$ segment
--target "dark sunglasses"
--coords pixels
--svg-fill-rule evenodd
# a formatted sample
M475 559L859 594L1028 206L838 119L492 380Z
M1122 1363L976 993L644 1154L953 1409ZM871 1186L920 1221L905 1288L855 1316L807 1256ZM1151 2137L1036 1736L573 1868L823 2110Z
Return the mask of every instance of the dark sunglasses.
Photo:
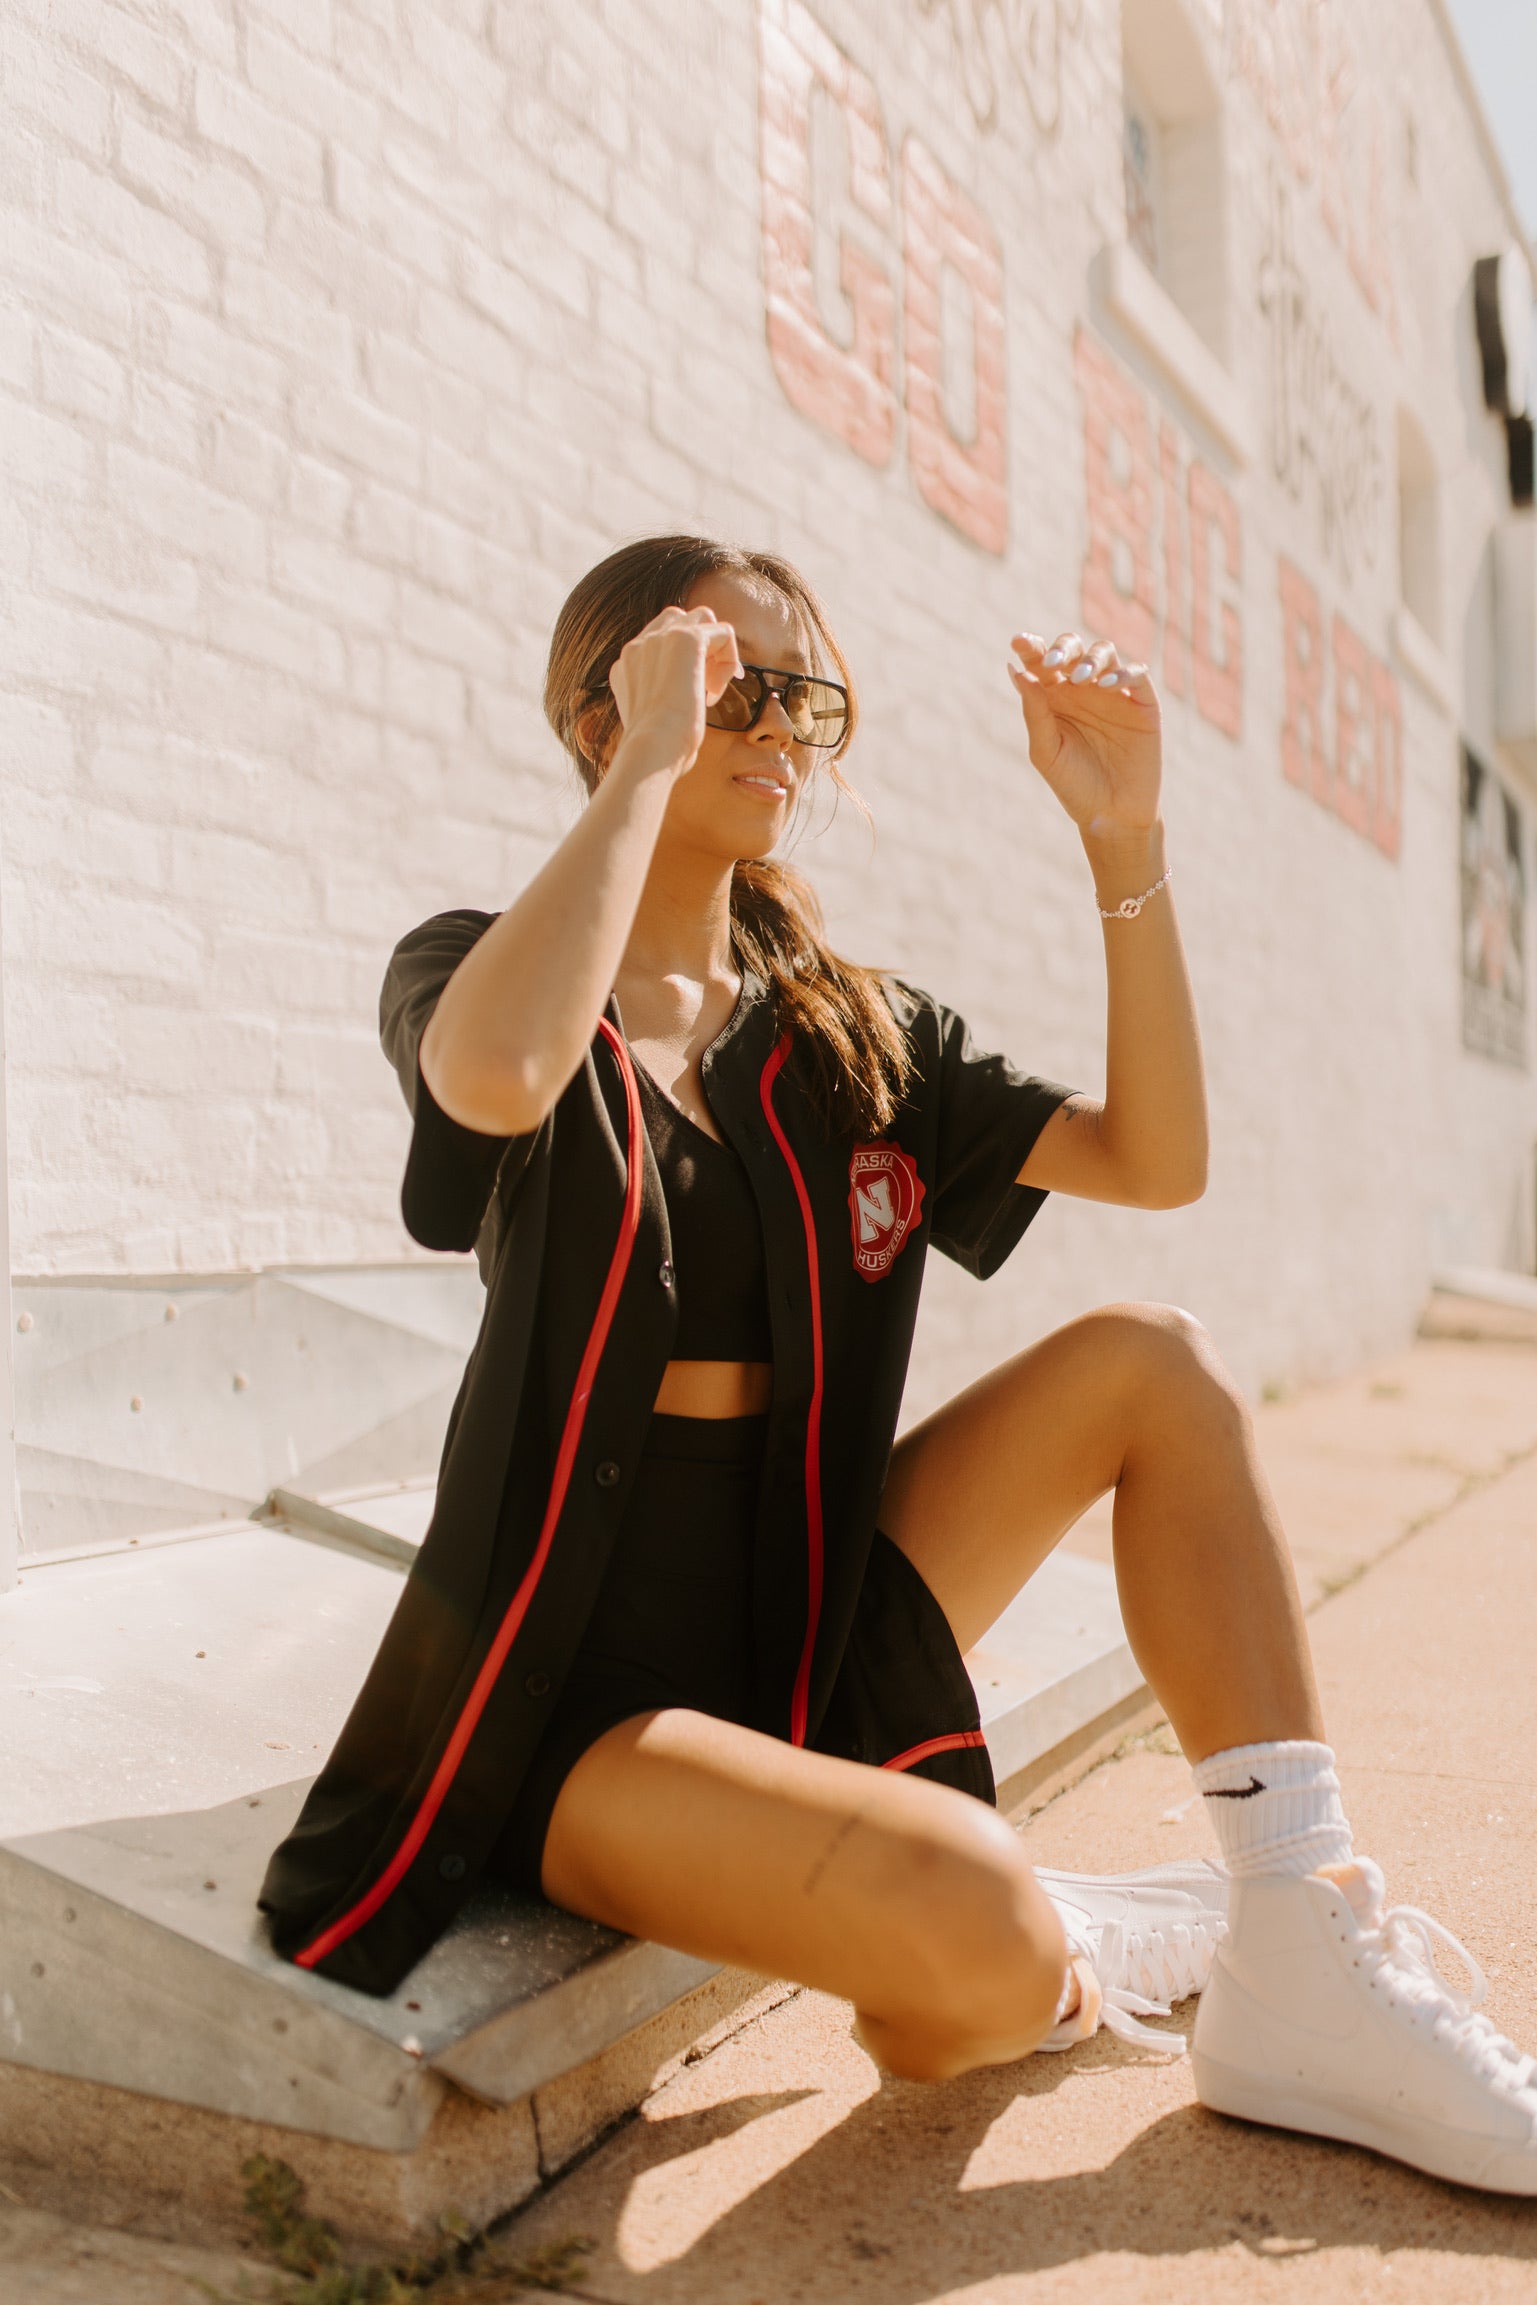
M837 683L791 671L748 664L739 678L733 678L705 716L709 726L740 733L755 727L771 694L777 697L798 742L823 748L838 745L847 731L849 717L848 692Z

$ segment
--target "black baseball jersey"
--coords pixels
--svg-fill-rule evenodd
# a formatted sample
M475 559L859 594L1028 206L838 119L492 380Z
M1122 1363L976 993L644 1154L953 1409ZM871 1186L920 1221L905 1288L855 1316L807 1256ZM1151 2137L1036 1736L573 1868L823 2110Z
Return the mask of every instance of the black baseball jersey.
M496 916L464 909L427 920L395 948L381 992L381 1035L414 1119L401 1196L407 1230L430 1249L476 1252L487 1291L483 1320L447 1425L434 1514L372 1668L292 1832L273 1855L260 1896L279 1950L308 1968L373 1993L388 1993L442 1932L485 1865L588 1622L625 1504L678 1319L667 1210L616 1002L611 1001L581 1068L538 1130L507 1139L457 1125L437 1105L420 1072L418 1045L445 983ZM796 1078L767 986L748 974L736 1012L701 1062L711 1112L749 1175L765 1236L775 1379L759 1488L754 1602L755 1686L751 1726L798 1743L817 1744L859 1597L905 1381L926 1251L931 1243L981 1278L998 1269L1046 1197L1015 1180L1043 1125L1070 1091L974 1049L963 1021L922 992L892 980L886 992L916 1058L911 1090L886 1135L872 1143L828 1136ZM923 1763L928 1747L876 1760ZM981 1744L977 1730L928 1744Z

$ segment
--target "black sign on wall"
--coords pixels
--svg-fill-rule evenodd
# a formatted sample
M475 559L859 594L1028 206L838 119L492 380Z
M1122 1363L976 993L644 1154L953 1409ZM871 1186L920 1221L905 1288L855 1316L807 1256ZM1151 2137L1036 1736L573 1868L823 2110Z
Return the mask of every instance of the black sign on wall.
M1499 255L1479 259L1474 267L1473 301L1486 407L1505 419L1509 486L1512 506L1528 509L1534 502L1534 433L1531 400L1530 363L1532 320L1532 277L1528 255L1513 245Z
M1467 1048L1500 1061L1525 1066L1528 1060L1527 1009L1525 828L1521 809L1500 778L1464 745L1462 749L1461 873L1463 1039Z

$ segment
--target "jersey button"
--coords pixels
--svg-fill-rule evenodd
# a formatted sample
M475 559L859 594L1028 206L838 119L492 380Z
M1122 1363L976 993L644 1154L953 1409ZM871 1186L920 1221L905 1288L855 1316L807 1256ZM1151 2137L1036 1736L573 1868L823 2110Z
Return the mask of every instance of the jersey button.
M438 1871L441 1878L446 1882L454 1883L463 1879L467 1870L466 1861L462 1855L450 1854L445 1856L439 1861Z
M674 1284L675 1276L675 1269L670 1259L664 1259L658 1268L658 1280L664 1290L671 1290Z
M611 1488L617 1485L621 1477L619 1464L612 1460L602 1460L596 1466L594 1476L597 1485L603 1488Z
M539 1699L547 1695L551 1685L549 1676L542 1672L533 1672L525 1679L525 1691L530 1698Z

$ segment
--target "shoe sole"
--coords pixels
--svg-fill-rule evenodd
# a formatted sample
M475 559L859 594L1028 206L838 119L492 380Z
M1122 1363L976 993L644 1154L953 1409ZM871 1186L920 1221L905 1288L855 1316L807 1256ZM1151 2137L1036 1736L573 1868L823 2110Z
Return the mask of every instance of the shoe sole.
M1179 1887L1194 1876L1207 1880L1199 1862L1172 1860L1138 1871L1101 1875L1079 1875L1061 1869L1034 1867L1037 1877L1044 1881L1055 1880L1070 1882L1081 1879L1091 1879L1111 1887L1131 1887L1144 1886ZM1213 1872L1208 1879L1219 1888L1225 1900L1228 1887L1226 1876ZM1197 1902L1206 1902L1193 1890L1188 1890Z
M1347 2107L1303 2088L1285 2088L1192 2051L1192 2068L1197 2097L1209 2109L1259 2124L1323 2137L1370 2149L1436 2177L1482 2190L1537 2197L1537 2154L1446 2131L1427 2140L1422 2123L1400 2128L1375 2107Z
M1224 1874L1202 1875L1203 1885L1215 1884L1215 1893L1204 1895L1187 1884L1201 1869L1187 1860L1174 1860L1137 1871L1112 1875L1080 1876L1053 1868L1034 1867L1036 1880L1050 1893L1055 1883L1068 1895L1080 1880L1088 1879L1103 1887L1127 1890L1149 1887L1180 1891L1204 1918L1215 1913L1225 1918L1228 1884ZM1207 1966L1199 1981L1181 2000L1198 1996L1208 1985L1217 1949L1214 1944L1208 1948Z

